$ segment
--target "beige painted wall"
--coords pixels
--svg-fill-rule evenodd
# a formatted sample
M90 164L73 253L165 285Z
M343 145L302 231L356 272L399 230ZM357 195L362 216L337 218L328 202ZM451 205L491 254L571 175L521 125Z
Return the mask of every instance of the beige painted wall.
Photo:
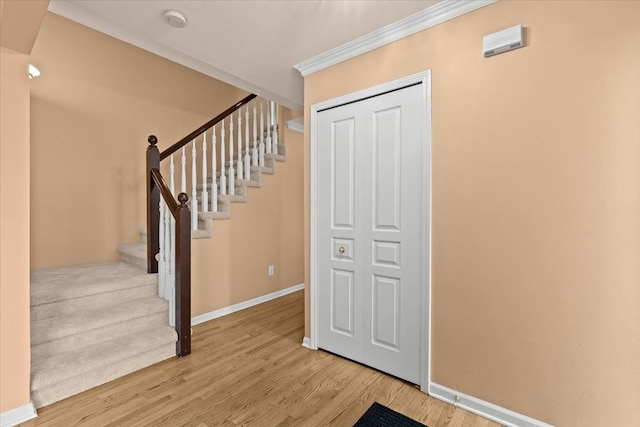
M314 74L305 78L305 112L315 103L428 69L432 70L433 141L432 381L557 426L640 426L640 190L640 1L502 1ZM488 59L482 58L482 36L520 23L526 27L527 47ZM305 274L309 284L309 197L305 198ZM305 166L309 163L309 131L305 135ZM309 188L309 169L305 168L305 188Z
M2 47L0 54L0 103L0 203L2 207L0 226L0 376L0 413L29 403L30 366L29 271L29 215L24 213L29 211L29 104L28 55Z
M29 55L49 1L17 2L0 1L0 201L0 412L5 412L28 404L30 399L30 321L29 298L29 100L30 83L28 77Z
M146 223L145 198L145 155L147 135L154 133L159 139L159 147L164 149L244 96L246 92L51 13L47 13L33 51L32 61L43 74L32 83L31 223L32 241L31 255L32 269L117 260L116 245L138 240L137 228Z
M262 188L248 188L247 203L232 203L230 220L214 222L213 238L193 240L192 285L192 314L198 315L303 283L304 279L303 248L303 188L302 184L303 168L303 134L286 129L284 136L287 146L287 162L276 162L276 175L263 175ZM274 265L275 275L268 277L268 265ZM289 117L291 113L284 109L283 118Z

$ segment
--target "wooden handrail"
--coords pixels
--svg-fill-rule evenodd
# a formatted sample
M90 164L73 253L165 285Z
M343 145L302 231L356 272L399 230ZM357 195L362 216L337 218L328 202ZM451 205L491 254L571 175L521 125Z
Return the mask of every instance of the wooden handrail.
M164 180L159 170L159 163L160 157L157 147L157 138L152 135L148 137L149 146L147 150L147 224L148 236L147 245L148 273L158 273L158 262L155 256L159 251L159 238L158 234L159 218L159 205L161 194L176 221L175 256L175 296L174 300L175 308L175 329L178 335L178 339L176 343L176 355L181 357L191 354L191 213L187 205L188 197L186 193L179 193L177 202Z
M173 197L171 191L164 180L159 170L153 167L150 172L153 179L155 183L159 188L161 194L174 218L178 219L177 218L179 214L180 206L177 201ZM188 197L184 192L179 194L184 194ZM177 197L180 198L180 195Z
M250 94L237 103L226 110L211 120L201 126L165 150L160 155L159 160L163 160L172 154L177 151L207 130L227 117L234 112L258 96L254 94Z

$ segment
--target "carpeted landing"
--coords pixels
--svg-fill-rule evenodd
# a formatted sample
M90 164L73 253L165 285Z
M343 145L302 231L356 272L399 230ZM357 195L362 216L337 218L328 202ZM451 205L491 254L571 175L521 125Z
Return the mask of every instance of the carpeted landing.
M157 296L157 275L148 273L138 267L122 262L115 262L36 271L31 273L31 394L35 406L39 408L112 380L175 355L176 332L168 324L168 303Z

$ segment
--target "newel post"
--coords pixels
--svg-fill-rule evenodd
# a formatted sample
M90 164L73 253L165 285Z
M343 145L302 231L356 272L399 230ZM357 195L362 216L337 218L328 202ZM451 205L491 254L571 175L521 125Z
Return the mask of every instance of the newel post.
M191 216L189 207L187 206L188 196L184 193L179 193L178 198L179 203L178 214L176 221L176 237L175 278L176 282L175 291L175 318L176 316L175 328L178 335L178 340L176 344L176 354L181 357L191 354L191 294L190 290L191 280Z
M155 255L159 253L159 210L160 194L159 189L151 175L152 169L159 169L160 165L160 154L156 145L158 140L153 134L148 137L149 145L147 149L146 158L147 202L147 267L148 273L158 273L158 262Z

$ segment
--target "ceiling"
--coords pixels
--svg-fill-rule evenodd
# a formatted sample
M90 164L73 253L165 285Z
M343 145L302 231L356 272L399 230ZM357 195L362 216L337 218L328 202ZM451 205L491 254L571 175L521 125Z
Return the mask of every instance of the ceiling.
M439 3L441 0L127 0L51 0L49 10L72 20L246 90L275 100L291 108L298 109L303 105L303 78L293 66ZM174 29L163 20L163 13L171 9L179 10L187 17L187 27Z

